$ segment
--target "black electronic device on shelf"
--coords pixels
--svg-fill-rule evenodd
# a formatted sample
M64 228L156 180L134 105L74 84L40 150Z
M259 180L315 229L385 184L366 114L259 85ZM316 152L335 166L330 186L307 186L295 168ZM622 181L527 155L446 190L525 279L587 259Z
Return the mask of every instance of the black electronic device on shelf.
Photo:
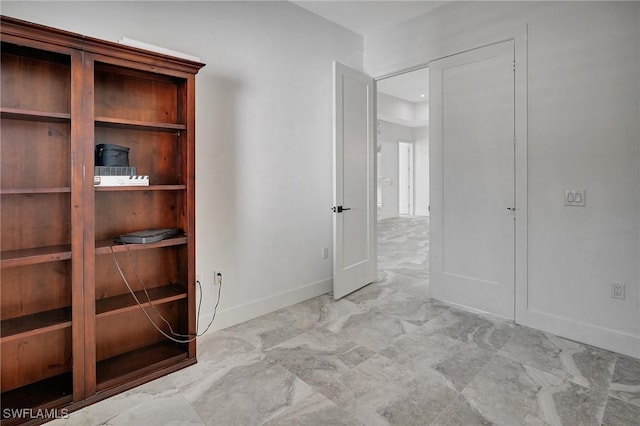
M175 228L153 228L155 229L150 229L138 231L121 235L118 240L125 244L144 244L156 242L163 240L172 238L180 234L182 230Z

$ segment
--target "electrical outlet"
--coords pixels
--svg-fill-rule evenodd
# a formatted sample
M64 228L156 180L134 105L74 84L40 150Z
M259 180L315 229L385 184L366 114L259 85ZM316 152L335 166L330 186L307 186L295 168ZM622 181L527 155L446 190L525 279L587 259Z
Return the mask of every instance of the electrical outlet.
M328 247L324 247L322 250L322 257L323 259L327 259L329 256L329 249Z
M611 297L614 298L624 300L625 298L625 283L613 282L611 285Z
M214 285L222 285L223 280L223 276L222 271L218 270L214 270Z
M201 275L197 274L196 275L196 282L198 282L202 283Z

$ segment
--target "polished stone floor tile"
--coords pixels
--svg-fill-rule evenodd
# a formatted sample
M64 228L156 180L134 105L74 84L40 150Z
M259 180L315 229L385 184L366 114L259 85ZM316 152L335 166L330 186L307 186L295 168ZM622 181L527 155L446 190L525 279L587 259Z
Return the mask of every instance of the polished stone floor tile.
M494 352L481 348L474 343L467 343L441 334L425 335L417 333L411 333L396 340L391 346L380 352L380 354L416 372L431 370L438 374L454 388L460 392L473 378L494 356Z
M517 327L509 340L500 351L501 355L569 380L581 386L599 391L606 391L610 385L617 356L610 352L595 348L539 331L523 327Z
M430 369L414 370L380 355L376 355L340 377L339 382L344 388L341 393L329 396L335 403L351 413L363 423L369 425L410 425L427 424L436 419L459 393L436 372Z
M366 312L354 314L343 320L336 321L327 325L327 329L335 333L341 334L348 339L356 342L375 351L379 351L387 347L389 343L395 339L416 329L416 325L377 311L366 311Z
M604 426L636 426L640 425L640 407L627 403L615 398L609 398L607 404L602 424Z
M486 419L476 410L469 404L463 396L458 396L432 424L434 426L468 426L472 425L477 426L490 426L494 424Z
M599 425L602 419L607 395L578 385L554 375L501 356L497 356L478 374L462 393L472 407L478 410L482 417L495 424L510 425L518 424L585 425Z
M428 218L401 218L379 222L380 268L377 281L336 302L330 293L199 338L197 364L75 412L69 420L53 421L54 425L219 425L223 426L294 425L328 426L449 425L493 425L640 426L640 361L487 316L475 314L429 299Z
M69 419L59 419L47 424L54 426L64 426L73 425L82 426L105 425L141 425L145 424L180 425L190 426L195 425L204 425L205 423L194 408L190 405L183 395L172 383L168 377L161 378L92 405L76 412L70 413Z
M438 316L427 322L420 328L420 332L427 334L439 333L466 342L471 342L477 344L480 348L496 351L500 349L510 338L515 328L513 324L509 322L479 315L454 308L450 308L441 312Z
M325 395L334 395L344 390L338 382L338 378L373 356L375 352L352 341L348 340L345 336L321 329L317 329L302 334L270 349L266 353L268 358L297 376Z
M322 395L318 393L314 393L298 403L290 407L271 420L265 423L265 425L272 426L298 426L302 425L311 426L364 426L364 425L338 406Z
M264 360L253 364L242 365L218 372L210 377L204 377L199 381L181 389L185 398L195 409L207 425L253 425L262 424L270 420L300 401L314 393L311 387L293 374L279 365Z
M609 394L614 397L626 402L633 404L640 407L640 360L624 356L619 356L615 366L612 382L609 389Z

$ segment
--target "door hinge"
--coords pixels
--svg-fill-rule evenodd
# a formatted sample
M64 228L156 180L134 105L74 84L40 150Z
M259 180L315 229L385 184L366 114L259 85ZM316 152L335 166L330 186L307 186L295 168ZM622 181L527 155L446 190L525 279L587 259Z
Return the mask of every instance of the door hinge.
M516 63L514 59L513 64L513 69L515 72L516 68Z

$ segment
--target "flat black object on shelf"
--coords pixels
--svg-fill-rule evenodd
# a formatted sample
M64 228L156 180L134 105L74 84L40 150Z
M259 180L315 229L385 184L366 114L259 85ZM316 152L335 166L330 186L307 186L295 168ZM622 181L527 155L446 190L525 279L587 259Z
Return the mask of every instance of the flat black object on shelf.
M122 243L129 244L142 244L151 243L175 237L180 234L181 230L174 228L161 228L159 229L151 229L143 230L121 235L119 239Z

